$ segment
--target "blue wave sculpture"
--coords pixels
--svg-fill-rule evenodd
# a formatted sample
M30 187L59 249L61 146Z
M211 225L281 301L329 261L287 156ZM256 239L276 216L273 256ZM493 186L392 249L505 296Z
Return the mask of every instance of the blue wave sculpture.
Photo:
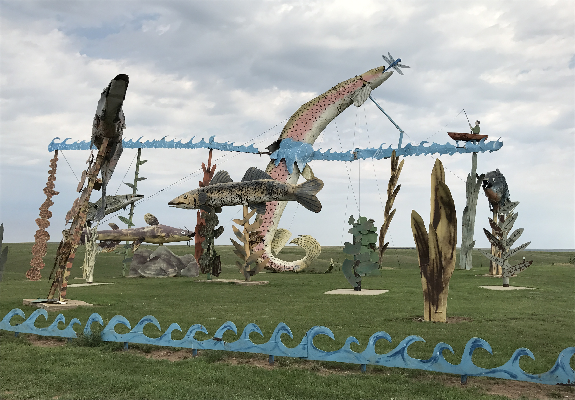
M467 142L464 147L458 147L448 143L442 145L437 143L432 143L428 145L428 141L423 141L418 145L407 144L403 147L395 149L390 146L384 149L382 144L377 148L370 148L350 150L346 152L333 152L329 149L323 152L320 150L314 150L311 144L286 138L280 142L280 147L269 156L275 163L276 167L282 159L285 159L289 173L293 173L293 164L297 163L300 170L304 168L307 163L313 160L342 161L351 161L371 158L378 159L390 158L394 150L397 156L413 156L433 154L435 153L452 155L456 153L491 152L499 150L504 144L500 140L487 142L483 138L479 143Z
M159 148L182 149L191 149L206 148L224 151L231 151L258 154L258 150L253 144L248 146L238 145L227 142L222 143L214 141L215 136L211 136L207 142L203 138L199 141L193 144L194 137L185 143L180 140L166 140L164 136L161 140L153 140L141 141L142 137L138 138L136 141L132 140L123 140L122 144L124 148ZM57 137L52 140L48 147L49 152L56 150L89 150L91 145L91 141L79 141L68 143L69 137L60 142L55 142L61 138Z
M374 333L369 340L365 350L358 353L351 349L351 343L360 344L354 336L348 337L341 349L329 352L317 348L312 341L319 335L325 335L334 340L333 332L328 328L319 325L311 328L296 347L288 348L282 343L281 336L285 334L293 338L290 328L285 323L279 323L268 341L262 344L254 344L250 338L250 333L256 333L263 337L261 330L254 322L247 325L238 339L233 342L226 342L222 340L224 332L231 331L237 335L237 328L231 320L223 324L210 339L200 340L194 339L197 332L208 334L206 328L198 324L192 325L181 340L172 340L172 332L176 330L182 332L181 327L176 323L172 323L162 335L156 338L150 338L143 333L144 326L151 324L162 332L159 322L152 316L144 316L133 329L125 317L117 315L110 320L101 333L102 340L125 343L135 343L184 348L256 353L269 355L271 360L275 356L291 357L312 360L345 362L364 366L368 364L440 372L460 375L463 382L469 376L483 376L553 385L559 384L568 385L575 385L575 372L570 365L570 360L575 354L575 347L569 347L561 351L553 367L547 372L540 374L530 374L523 371L518 362L523 355L536 359L528 348L521 348L516 350L510 360L500 367L487 369L476 366L472 361L473 352L477 349L483 349L492 354L491 346L484 339L472 338L467 342L460 363L456 365L449 363L443 356L444 349L454 353L453 348L448 344L441 342L436 345L430 358L425 360L412 358L408 353L408 347L413 343L426 340L418 336L412 335L405 338L392 350L385 354L375 353L375 346L378 340L384 339L391 342L391 336L383 331ZM21 324L11 325L10 320L17 315L25 319L25 313L19 309L12 309L0 322L0 329L13 332L30 333L45 336L53 336L76 338L73 326L81 323L75 317L63 331L56 327L61 322L65 323L64 315L60 314L48 328L36 328L34 324L38 316L42 315L47 319L47 311L40 309L35 311ZM103 319L99 314L93 313L88 319L83 334L90 334L92 324L96 322L103 326ZM123 325L131 331L121 335L115 331L116 325Z

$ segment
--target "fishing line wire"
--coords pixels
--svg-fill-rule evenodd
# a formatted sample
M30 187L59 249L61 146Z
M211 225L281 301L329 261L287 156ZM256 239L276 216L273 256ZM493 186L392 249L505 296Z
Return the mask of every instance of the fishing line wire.
M60 155L61 153L64 158L70 169L77 180L79 183L80 181L76 175L70 164L67 159L62 150L60 150Z
M186 176L159 190L151 195L139 200L133 203L134 205L138 205L147 201L159 194L165 190L191 179L191 178L199 176L203 171L200 166L198 169ZM243 143L244 146L254 141L258 138L274 129L281 124L290 119L286 118L265 131L259 134L250 140ZM222 162L223 165L228 160L237 157L241 152L233 152L236 154L224 156L228 152L222 151L222 155L214 160L214 164L220 160L224 160ZM121 210L119 210L113 213L107 215L106 218L100 221L101 224L115 217ZM257 144L263 143L267 139L261 139ZM195 150L194 148L189 150Z
M115 195L116 195L120 188L122 184L123 182L124 184L124 179L126 178L127 174L131 168L132 165L134 160L135 160L137 156L137 151L136 153L132 159L128 168L120 184L116 190Z
M382 199L382 196L378 180L377 175L375 164L375 159L372 158L372 163L376 185L380 201L380 205L381 203L385 209L385 204ZM371 144L371 140L370 138L368 125L367 118L366 109L364 106L364 116L366 128L366 132L368 140L368 148ZM393 240L393 238L389 232L388 230L388 235L390 242L392 246L394 245ZM401 267L398 254L396 254L397 258L398 266Z

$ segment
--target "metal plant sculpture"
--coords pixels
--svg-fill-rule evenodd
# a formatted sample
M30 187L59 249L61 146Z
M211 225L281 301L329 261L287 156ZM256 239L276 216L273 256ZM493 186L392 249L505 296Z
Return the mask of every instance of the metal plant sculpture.
M98 238L97 230L98 228L98 224L91 227L86 226L85 243L85 252L84 263L82 267L83 273L83 279L85 279L87 283L93 283L93 277L96 258L97 254L103 250L96 242Z
M466 186L466 193L467 203L463 211L462 220L462 238L460 254L460 262L459 269L470 270L472 267L472 250L476 242L473 240L476 211L479 190L481 187L485 174L477 175L477 154L475 151L472 155L472 166L471 173L467 175Z
M50 226L49 218L51 218L52 213L48 208L55 203L50 199L54 196L60 193L54 190L56 177L56 173L58 157L58 150L56 150L53 158L50 162L50 167L48 179L46 186L43 191L46 195L46 199L39 209L40 211L40 218L36 219L35 221L39 228L36 232L34 236L36 240L32 250L33 257L30 263L31 267L26 274L27 279L34 281L41 280L41 269L45 266L43 259L47 252L47 242L50 238L50 234L44 230Z
M146 180L147 178L139 176L139 167L148 161L146 160L141 160L141 148L138 148L136 162L134 179L133 183L123 183L133 189L133 196L137 196L137 185L139 181ZM123 255L122 266L122 276L125 277L128 270L129 270L129 266L133 258L133 251L131 255L131 247L128 241L124 246L116 252ZM128 218L121 216L117 217L130 228L135 225L133 222L133 217L134 213L135 203L131 203Z
M205 241L205 237L201 235L200 231L202 231L205 227L205 221L202 217L202 211L198 209L197 214L197 223L195 229L195 235L194 239L195 247L195 258L198 262L202 255L204 250L201 244ZM204 173L203 181L199 181L199 187L204 187L208 186L210 182L214 175L216 169L216 165L211 166L212 155L213 149L210 149L209 152L208 163L208 167L202 162L202 169Z
M254 222L250 224L250 220L256 212L256 210L248 211L248 205L243 205L243 219L235 219L232 221L243 227L243 233L233 225L234 234L243 244L243 245L230 238L231 241L235 248L234 253L244 262L236 261L239 270L244 276L246 281L250 281L252 276L262 271L267 264L268 259L258 262L264 252L263 249L254 253L253 248L264 240L259 229L262 223L261 215L257 215Z
M455 205L449 189L445 182L445 174L441 161L437 158L431 176L431 212L429 230L429 235L426 230L424 222L420 215L413 209L411 217L411 226L418 254L424 300L424 321L446 322L446 312L450 278L455 268L456 256L457 226Z
M0 276L0 283L2 280L2 278L5 265L7 259L8 251L8 247L6 247L2 248L3 237L4 229L3 224L0 224Z
M375 244L377 241L377 229L374 225L374 220L360 216L356 222L354 217L350 216L348 223L353 227L347 231L353 235L353 243L345 242L343 252L353 256L353 260L345 259L342 265L342 271L347 280L353 286L355 291L361 291L361 281L363 276L375 275L379 273L378 268L378 255Z
M217 277L221 272L221 262L220 257L216 252L214 242L224 231L224 226L216 227L219 223L219 217L215 214L222 211L221 207L214 208L206 207L206 210L201 210L201 217L204 221L204 225L200 228L199 233L204 239L201 245L203 252L197 261L199 265L201 273L205 273L207 275L207 279L210 280L212 275Z
M395 213L396 209L391 210L396 197L401 187L401 185L396 186L404 163L404 159L398 164L399 159L396 155L395 149L391 157L391 176L388 183L387 196L388 196L384 211L384 223L381 227L379 237L379 256L378 263L381 268L382 265L383 255L389 244L389 242L385 242L385 236Z
M518 217L518 213L512 213L519 202L508 202L499 208L500 215L497 222L489 218L490 225L493 230L494 234L491 234L488 230L484 228L484 232L490 242L499 252L501 256L495 256L490 252L483 250L478 250L491 261L496 264L502 269L503 287L509 287L509 278L514 275L522 271L531 265L533 261L523 261L513 266L509 264L508 260L511 256L524 249L531 243L529 241L514 249L510 248L521 235L524 229L522 228L516 229L508 238L508 235L512 228L514 223Z

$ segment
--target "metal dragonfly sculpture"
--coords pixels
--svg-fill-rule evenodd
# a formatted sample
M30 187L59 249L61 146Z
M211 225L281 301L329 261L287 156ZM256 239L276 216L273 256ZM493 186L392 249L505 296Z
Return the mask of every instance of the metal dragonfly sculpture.
M392 68L401 75L403 75L403 73L400 68L410 68L409 66L400 64L402 60L399 57L396 61L394 59L390 53L388 51L388 54L389 58L384 55L382 55L383 59L390 65L386 68L386 71Z

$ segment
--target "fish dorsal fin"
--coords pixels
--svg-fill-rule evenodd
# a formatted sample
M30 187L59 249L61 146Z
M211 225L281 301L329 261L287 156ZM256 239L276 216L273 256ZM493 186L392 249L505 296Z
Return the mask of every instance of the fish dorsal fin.
M158 225L159 223L158 219L155 216L150 213L146 213L144 216L144 219L147 224L151 226Z
M119 229L118 225L117 225L114 223L110 223L108 224L112 229L113 230L117 230Z
M273 179L272 177L265 172L255 167L251 167L245 172L243 179L242 177L242 182L258 180L267 179Z
M218 184L223 183L228 183L233 182L228 172L223 170L216 172L209 184L210 185Z

